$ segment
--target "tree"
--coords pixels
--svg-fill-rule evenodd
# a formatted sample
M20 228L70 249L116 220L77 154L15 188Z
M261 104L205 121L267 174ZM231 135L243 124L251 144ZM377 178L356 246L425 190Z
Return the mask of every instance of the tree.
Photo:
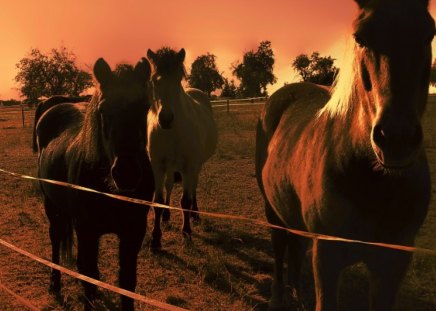
M436 87L436 59L435 59L432 65L431 69L430 84L434 87Z
M220 96L223 97L235 98L236 97L238 93L238 89L235 84L234 80L229 81L227 78L224 78L224 84L222 88L222 91Z
M87 72L78 68L76 64L76 58L75 54L69 51L63 46L59 49L52 49L48 54L44 54L38 49L32 49L28 56L21 59L16 65L18 72L15 78L16 82L20 85L19 90L28 104L35 104L41 96L48 97L54 95L60 95L77 96L86 89L92 86L92 76Z
M198 57L192 64L191 68L191 72L188 78L189 85L194 88L197 88L205 92L210 96L212 92L222 87L224 83L224 79L218 70L216 64L216 56L212 54L208 53L206 55L202 55Z
M325 57L321 57L318 52L313 52L310 57L305 54L301 54L296 57L292 63L292 67L298 72L304 82L305 81L323 85L332 85L333 82L339 70L334 65L335 59L329 56Z
M262 41L256 51L251 50L244 54L242 63L238 62L232 66L233 68L232 73L241 81L240 90L243 96L253 97L256 96L266 96L267 94L266 88L268 84L274 84L277 80L273 73L273 69L275 61L273 52L271 48L271 41Z

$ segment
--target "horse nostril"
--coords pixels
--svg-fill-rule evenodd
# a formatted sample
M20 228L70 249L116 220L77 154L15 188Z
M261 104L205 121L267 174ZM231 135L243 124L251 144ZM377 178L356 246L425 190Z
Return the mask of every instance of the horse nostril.
M159 124L160 124L162 128L167 129L171 128L172 123L174 119L174 115L172 114L166 114L160 113L159 116Z
M385 145L386 141L386 133L382 126L379 124L375 126L373 130L373 140L375 144L381 148Z
M422 127L419 125L418 124L415 128L415 131L413 132L412 139L412 143L415 145L420 145L422 143L423 139L423 134Z

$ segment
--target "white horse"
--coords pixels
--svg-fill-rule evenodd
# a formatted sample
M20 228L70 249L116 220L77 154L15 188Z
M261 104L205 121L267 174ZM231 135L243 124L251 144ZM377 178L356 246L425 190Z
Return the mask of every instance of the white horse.
M148 114L148 141L147 148L151 161L155 182L154 202L169 204L171 192L175 176L181 176L183 189L183 194L181 200L181 206L184 210L182 231L184 236L190 239L191 235L190 220L191 210L198 211L196 196L196 190L200 171L203 164L211 157L215 150L217 142L217 130L208 96L200 90L194 89L184 90L181 81L186 75L184 64L185 52L184 48L177 52L168 48L162 48L155 53L149 49L147 55L154 67L152 82L154 94L153 104ZM161 248L161 236L160 221L162 209L155 207L155 225L152 236L151 248ZM169 210L164 210L164 221L169 221ZM198 213L193 213L194 220L199 220ZM164 184L166 188L166 199L164 202Z

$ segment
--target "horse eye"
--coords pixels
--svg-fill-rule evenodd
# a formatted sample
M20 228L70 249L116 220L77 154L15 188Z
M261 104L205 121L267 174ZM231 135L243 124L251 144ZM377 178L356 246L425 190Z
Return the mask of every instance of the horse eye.
M98 108L97 108L99 113L104 113L105 100L103 100L98 104Z
M356 33L353 34L354 38L356 42L359 46L360 47L365 47L366 45L366 44L365 40L364 40L362 35L356 32Z
M361 67L362 80L366 91L368 91L368 92L372 90L372 84L371 82L370 75L367 68L365 64L363 64L362 62Z

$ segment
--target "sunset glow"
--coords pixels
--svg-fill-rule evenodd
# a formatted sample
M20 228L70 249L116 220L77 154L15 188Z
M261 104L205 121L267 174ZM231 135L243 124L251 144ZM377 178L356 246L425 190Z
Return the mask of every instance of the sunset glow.
M187 52L186 64L188 68L197 56L209 52L216 55L219 70L232 80L230 65L241 58L244 52L251 49L255 49L262 40L271 40L276 60L274 73L278 78L277 83L269 89L270 93L287 82L295 81L297 77L291 67L292 60L300 53L310 53L317 50L323 55L329 55L340 60L356 9L355 2L350 0L276 1L268 3L258 0L231 1L227 0L213 2L196 0L188 1L175 0L167 1L140 1L128 0L121 2L112 0L104 1L65 1L43 0L38 2L19 0L15 1L2 1L0 13L0 36L2 40L0 51L0 99L19 98L14 79L16 72L15 64L29 52L31 48L38 48L44 52L64 45L77 55L79 65L85 68L90 65L99 57L104 57L112 66L120 62L136 62L140 57L144 57L148 48L157 49L164 45L179 49L183 47ZM432 14L436 14L436 1L429 6Z

